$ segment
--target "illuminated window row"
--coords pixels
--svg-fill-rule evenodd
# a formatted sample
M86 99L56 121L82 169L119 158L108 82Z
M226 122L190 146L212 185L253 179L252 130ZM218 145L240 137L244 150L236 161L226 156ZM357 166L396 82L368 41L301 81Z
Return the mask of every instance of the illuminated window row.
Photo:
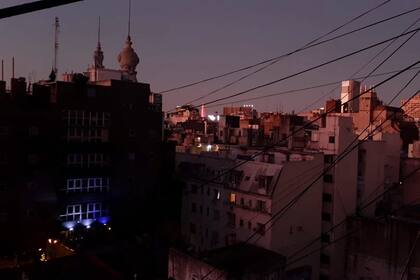
M80 221L84 219L94 219L102 217L107 215L109 213L108 212L105 206L100 203L96 202L94 203L81 204L77 204L67 205L67 206L65 210L65 213L61 215L60 216L63 221Z
M108 191L110 186L110 179L107 177L94 177L92 178L75 178L67 179L66 182L66 192L80 192L86 190L87 192L104 191Z
M67 130L65 137L66 135L67 140L75 140L83 142L108 142L109 138L109 131L108 129L100 128L90 128L72 127L68 127Z
M110 119L110 113L106 112L91 112L72 110L68 110L70 111L64 111L63 114L64 119L67 123L68 126L81 126L100 127L104 127L109 125Z
M84 153L86 154L78 153L72 153L67 155L67 164L68 166L81 167L90 167L103 166L106 162L104 158L105 158L103 153Z

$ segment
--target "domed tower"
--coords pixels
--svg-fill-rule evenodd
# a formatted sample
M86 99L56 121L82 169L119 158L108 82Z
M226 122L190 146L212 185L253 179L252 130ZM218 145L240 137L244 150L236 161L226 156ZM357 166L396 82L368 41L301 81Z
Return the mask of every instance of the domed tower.
M121 70L126 73L126 77L127 79L132 81L137 82L136 72L136 68L139 63L139 58L137 54L134 50L132 46L133 42L132 44L130 33L131 23L131 0L129 0L129 9L128 30L128 34L125 47L124 48L120 53L118 56L118 61L120 65Z
M122 50L118 56L118 61L120 65L121 70L125 72L126 72L128 79L137 82L136 73L137 75L136 68L139 63L139 58L137 54L132 47L132 43L130 35L128 35L124 49Z

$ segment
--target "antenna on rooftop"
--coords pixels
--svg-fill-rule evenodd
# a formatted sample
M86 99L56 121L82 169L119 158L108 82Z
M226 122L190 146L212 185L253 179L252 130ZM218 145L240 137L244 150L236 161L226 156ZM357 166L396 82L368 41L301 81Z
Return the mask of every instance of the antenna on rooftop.
M54 73L57 74L58 68L57 70L58 58L58 51L59 45L58 41L59 27L60 27L59 22L59 18L57 17L55 17L55 21L54 25L55 29L54 38L54 52L53 69Z
M131 35L131 0L129 0L128 15L128 37L132 36Z
M12 78L15 78L15 66L14 55L12 58Z
M100 39L101 25L101 18L99 15L98 26L98 46L100 46Z
M4 81L4 61L2 58L1 63L1 80Z

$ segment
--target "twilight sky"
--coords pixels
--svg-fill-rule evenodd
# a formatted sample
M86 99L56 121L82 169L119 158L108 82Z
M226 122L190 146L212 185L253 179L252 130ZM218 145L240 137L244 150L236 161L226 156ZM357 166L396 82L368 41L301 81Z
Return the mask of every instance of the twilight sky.
M140 60L138 79L151 84L151 88L155 92L259 62L295 49L368 9L377 5L384 0L299 0L153 0L146 1L132 0L132 39ZM53 23L55 15L60 18L61 25L58 73L69 71L82 72L91 63L95 46L98 15L102 20L102 44L105 57L104 65L108 68L119 68L116 58L123 46L127 33L127 0L87 0L78 3L6 19L0 20L0 58L5 60L6 79L10 79L11 57L16 56L16 75L37 80L47 78L51 68L53 53ZM399 34L420 16L420 10L406 16L318 47L313 48L287 58L254 76L210 97L206 101L274 80ZM235 100L346 79L380 50L381 46L337 63L233 99ZM288 94L250 102L260 111L298 111L333 88L329 87L298 93ZM175 92L164 94L164 109L169 110L225 84L247 72ZM382 72L400 69L420 59L420 31L390 60L377 71ZM340 31L340 33L419 6L419 0L393 0L385 6ZM411 71L376 90L380 98L387 102L415 72ZM407 37L400 39L360 74L366 74ZM420 87L420 77L401 96L406 97ZM0 8L32 1L1 0ZM387 77L370 78L366 83L371 86ZM220 111L220 107L211 107L206 112ZM336 90L330 97L338 97L340 91Z

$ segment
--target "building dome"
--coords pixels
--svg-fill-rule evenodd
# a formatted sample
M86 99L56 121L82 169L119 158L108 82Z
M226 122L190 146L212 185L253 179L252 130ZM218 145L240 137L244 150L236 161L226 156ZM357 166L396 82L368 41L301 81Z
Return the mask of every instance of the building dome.
M123 50L122 50L118 56L118 61L122 70L127 72L130 76L136 74L136 68L139 63L139 58L138 56L132 47L132 43L131 38L129 35L127 38L126 45Z

